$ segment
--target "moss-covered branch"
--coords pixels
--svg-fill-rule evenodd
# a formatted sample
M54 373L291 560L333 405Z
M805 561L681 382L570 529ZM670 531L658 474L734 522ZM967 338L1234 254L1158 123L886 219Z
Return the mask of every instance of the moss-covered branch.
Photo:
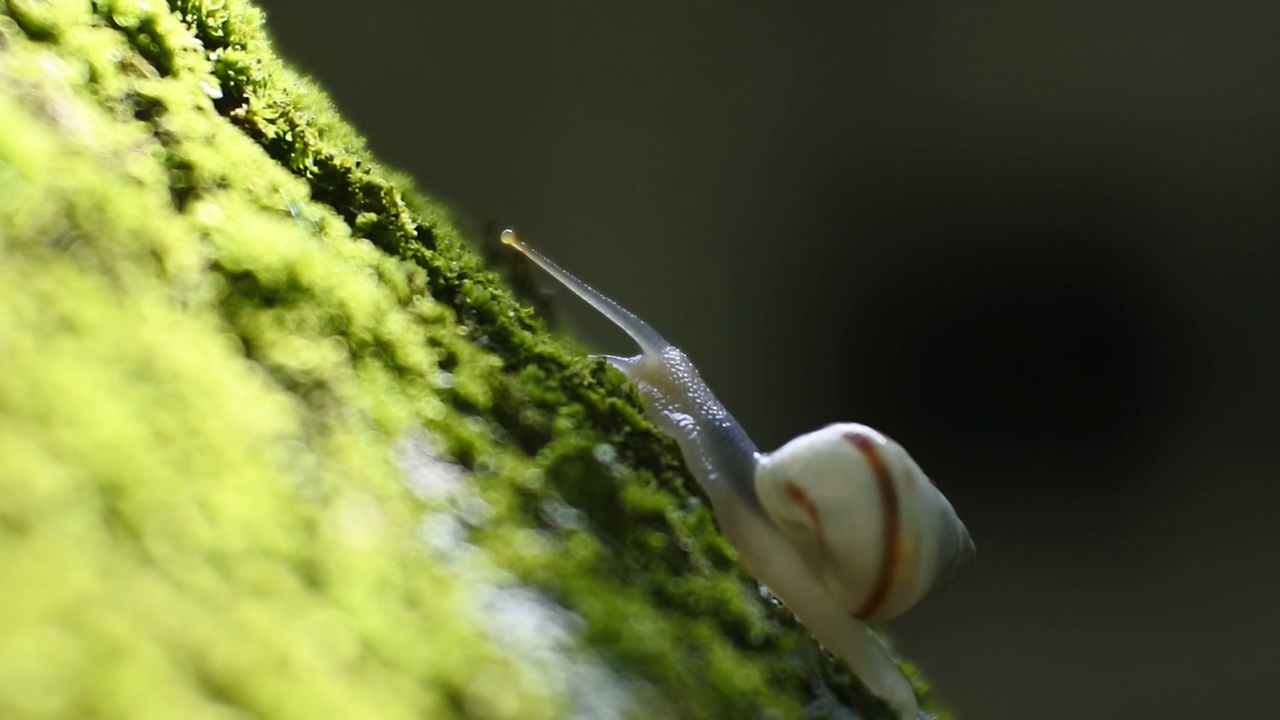
M881 716L882 710L740 571L668 442L650 427L619 375L553 339L467 247L443 210L373 159L319 89L277 59L253 5L233 0L0 0L0 588L0 715L6 718L155 717L391 718L726 717Z

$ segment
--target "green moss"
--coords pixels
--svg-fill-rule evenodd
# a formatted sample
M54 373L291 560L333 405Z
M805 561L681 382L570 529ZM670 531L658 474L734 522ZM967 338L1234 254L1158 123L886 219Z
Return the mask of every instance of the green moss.
M554 340L468 248L442 209L376 162L318 89L279 61L263 33L261 13L237 0L106 0L0 0L0 423L0 585L13 590L0 594L0 717L554 717L570 712L574 701L537 663L523 662L495 637L480 601L487 588L524 582L584 618L580 644L622 676L639 681L634 717L799 717L841 702L878 716L854 682L741 573L668 441L656 434L618 374ZM396 448L422 430L468 473L466 501L416 492ZM484 562L468 573L420 540L425 520L460 516Z

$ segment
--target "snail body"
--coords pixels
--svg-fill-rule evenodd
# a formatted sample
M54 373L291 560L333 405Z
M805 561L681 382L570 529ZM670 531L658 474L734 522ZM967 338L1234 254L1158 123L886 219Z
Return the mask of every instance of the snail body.
M825 648L845 661L862 682L904 719L917 717L914 689L877 640L869 634L865 623L885 621L901 614L968 565L975 554L972 540L949 502L899 444L865 425L839 423L799 436L772 453L761 453L707 386L688 357L633 314L534 251L507 230L501 240L515 248L620 327L640 346L641 354L633 357L603 356L627 376L645 401L646 416L679 444L687 466L706 493L722 533L738 553L745 568L787 606Z

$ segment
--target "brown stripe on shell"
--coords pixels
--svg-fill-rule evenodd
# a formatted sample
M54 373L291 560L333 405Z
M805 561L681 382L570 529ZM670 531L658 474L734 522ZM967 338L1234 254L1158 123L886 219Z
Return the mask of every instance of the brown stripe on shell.
M820 548L824 543L824 538L822 521L816 506L804 491L792 482L786 482L784 488L789 500L807 515L814 528Z
M843 435L867 460L874 474L882 506L884 547L885 552L876 581L865 601L852 615L861 621L873 616L882 606L888 597L901 562L905 553L905 546L900 527L901 523L898 494L890 472L875 443L865 435L855 432L848 432Z

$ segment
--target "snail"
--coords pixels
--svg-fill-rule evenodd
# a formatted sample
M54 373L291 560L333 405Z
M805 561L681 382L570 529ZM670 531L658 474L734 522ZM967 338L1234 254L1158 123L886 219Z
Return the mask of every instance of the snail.
M702 380L691 360L641 319L551 262L507 229L501 238L626 332L639 346L642 354L632 357L602 356L639 390L648 419L678 442L688 468L708 496L720 530L735 549L747 571L779 598L826 649L845 661L866 687L889 705L900 719L916 718L918 704L912 686L865 624L895 618L968 565L975 555L973 541L951 505L899 443L864 425L840 422L797 437L772 453L762 453Z

